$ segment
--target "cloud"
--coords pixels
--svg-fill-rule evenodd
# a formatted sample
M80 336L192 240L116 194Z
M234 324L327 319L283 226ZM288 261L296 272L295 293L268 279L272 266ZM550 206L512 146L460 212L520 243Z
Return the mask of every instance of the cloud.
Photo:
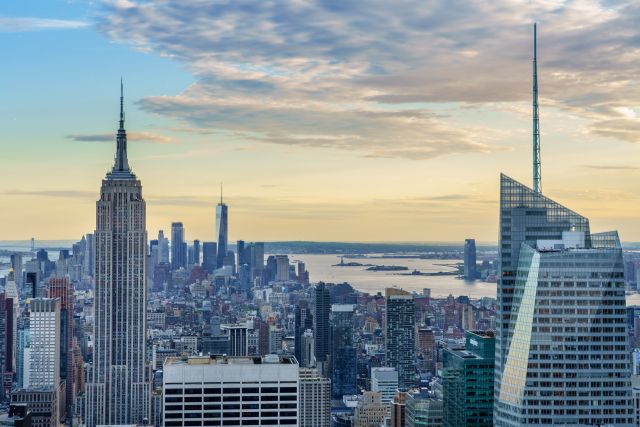
M618 165L586 165L583 167L590 169L598 170L613 171L634 171L639 169L640 168L634 166Z
M168 144L175 143L174 139L170 137L150 132L131 132L126 134L129 141L143 142L159 144ZM89 142L115 142L115 135L110 133L106 133L102 134L71 134L66 137L74 141Z
M12 190L0 193L5 196L33 196L44 197L67 198L87 198L92 199L98 196L96 192L76 190L34 190L30 191L22 190Z
M638 143L640 122L633 108L640 104L640 87L637 83L637 70L640 59L640 5L636 2L527 2L523 0L482 1L478 0L422 0L331 2L308 0L221 2L212 3L195 0L152 2L130 0L107 3L97 26L109 38L183 62L197 80L177 96L151 96L139 102L143 110L183 121L186 126L205 132L223 130L243 134L251 141L354 151L368 157L390 157L408 159L429 159L460 153L492 153L503 149L507 135L490 126L471 126L437 113L439 104L452 104L460 109L530 101L531 74L532 22L539 21L539 67L541 102L589 120L585 133Z
M28 32L46 30L61 30L85 28L91 25L89 22L74 20L51 19L27 17L0 17L0 33L23 32Z

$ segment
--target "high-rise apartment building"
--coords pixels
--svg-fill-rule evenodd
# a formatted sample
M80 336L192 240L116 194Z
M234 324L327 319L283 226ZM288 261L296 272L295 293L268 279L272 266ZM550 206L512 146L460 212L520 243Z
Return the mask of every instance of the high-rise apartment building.
M228 246L228 206L223 201L221 193L221 199L216 208L216 228L217 250L217 257L216 268L220 268L223 267L225 258L227 256Z
M163 366L164 427L173 427L194 425L253 426L298 426L299 372L298 365L293 357L269 355L262 357L210 357L168 358Z
M473 280L478 278L477 265L476 250L475 239L466 239L464 247L464 278L467 280Z
M329 379L322 377L316 369L300 368L299 375L299 427L331 427L331 384Z
M171 266L172 270L177 270L181 268L186 268L187 264L187 254L185 238L185 230L182 222L173 222L171 225Z
M357 350L355 346L353 337L354 333L354 305L350 304L333 304L331 308L330 322L331 326L330 355L331 389L332 398L341 400L343 396L357 394Z
M149 419L150 395L151 391L150 372L146 355L146 314L147 308L145 263L147 242L145 201L142 196L142 184L130 169L127 158L127 139L124 127L123 99L121 94L120 126L117 135L117 150L114 166L102 181L100 197L96 204L94 301L94 335L93 362L86 387L85 420L87 427L109 424L137 424Z
M626 318L622 252L617 232L591 234L588 219L502 174L500 202L500 245L501 277L498 289L494 422L496 426L542 425L547 424L581 425L590 424L625 426L633 425L631 398L631 378Z
M385 293L386 295L386 332L385 336L386 366L393 367L398 371L398 386L401 388L409 388L414 385L416 372L415 361L415 306L413 296L409 293L399 289L391 288L387 288Z
M320 370L323 375L327 376L328 372L328 366L325 366L328 360L329 350L329 340L330 328L329 324L330 310L330 292L323 282L316 285L315 294L315 311L314 316L315 326L314 330L315 336L315 355L316 361Z
M443 395L444 425L448 427L469 426L493 427L493 383L495 348L495 335L492 331L486 332L476 332L466 331L465 350L447 349L443 352Z

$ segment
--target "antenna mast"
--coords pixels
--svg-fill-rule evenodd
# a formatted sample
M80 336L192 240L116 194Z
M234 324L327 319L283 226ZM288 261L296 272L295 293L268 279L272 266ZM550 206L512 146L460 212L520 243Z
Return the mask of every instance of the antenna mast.
M534 38L533 61L533 186L536 193L541 193L541 167L540 144L539 110L538 101L538 89L537 66L537 26L534 22Z

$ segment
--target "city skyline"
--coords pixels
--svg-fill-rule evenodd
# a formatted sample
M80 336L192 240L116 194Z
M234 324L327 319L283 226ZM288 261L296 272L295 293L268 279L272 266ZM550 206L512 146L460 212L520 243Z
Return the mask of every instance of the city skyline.
M232 210L229 241L252 235L255 240L450 241L468 238L471 224L478 242L496 241L497 169L531 183L531 25L538 21L538 61L544 192L594 218L597 229L618 228L624 241L640 241L640 229L633 218L640 204L640 192L633 186L639 170L631 159L638 158L638 88L634 84L638 6L623 3L468 5L477 16L472 23L465 12L447 13L435 3L424 9L408 1L390 11L379 5L359 23L350 18L356 10L283 3L280 11L262 7L219 6L220 17L253 15L265 34L263 45L250 46L251 29L229 18L237 42L224 46L231 31L212 18L218 31L208 34L197 19L190 27L220 50L210 55L178 29L190 17L202 14L196 3L181 3L185 10L127 1L92 4L36 1L0 7L0 30L9 42L7 79L13 82L2 120L14 148L6 151L0 191L9 206L22 207L0 213L0 232L8 239L69 239L91 231L91 205L97 194L90 184L101 177L113 152L113 123L113 89L122 74L128 89L128 120L136 129L129 148L149 201L149 231L168 229L172 221L184 221L188 239L213 240L211 222L220 181L225 181L225 198ZM168 39L156 33L152 21L176 26ZM38 215L36 206L44 200L50 202L47 216ZM391 26L385 31L368 24L386 18ZM388 34L397 51L374 41ZM314 18L303 24L293 18L304 11ZM23 70L48 68L47 79ZM466 82L462 91L448 83L448 77ZM37 113L39 126L29 126ZM339 36L350 33L349 44ZM323 22L336 22L319 30Z

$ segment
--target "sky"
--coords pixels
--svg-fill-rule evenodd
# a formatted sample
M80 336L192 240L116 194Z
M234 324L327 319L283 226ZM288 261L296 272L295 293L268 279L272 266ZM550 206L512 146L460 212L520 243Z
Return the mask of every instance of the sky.
M313 240L318 241L350 241L455 242L470 237L486 243L497 241L499 172L532 185L532 24L537 21L543 194L590 218L592 231L619 229L623 241L640 241L640 25L640 2L535 0L531 1L384 0L334 1L302 0L188 0L138 1L24 0L0 3L0 38L3 47L0 116L2 159L0 166L0 239L75 239L95 228L95 205L102 179L113 163L118 116L120 77L124 80L130 164L142 183L147 206L147 227L151 237L174 221L184 222L187 239L214 240L215 208L223 182L225 202L229 205L230 238L251 241Z

